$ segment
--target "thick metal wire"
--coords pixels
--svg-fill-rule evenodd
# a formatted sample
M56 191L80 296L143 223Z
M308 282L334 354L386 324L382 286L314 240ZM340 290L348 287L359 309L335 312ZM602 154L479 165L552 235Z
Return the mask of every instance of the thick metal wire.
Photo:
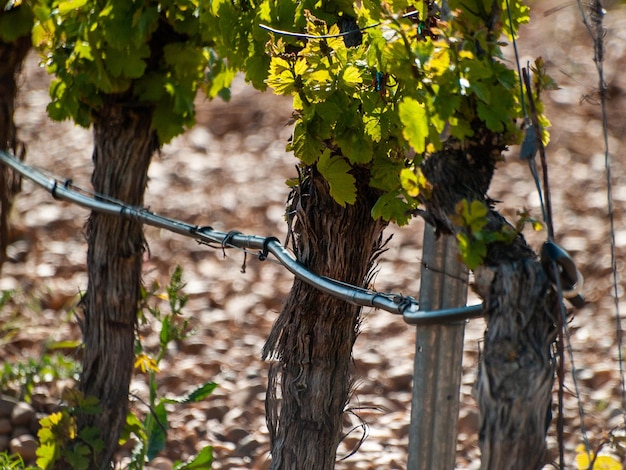
M54 198L71 202L92 210L111 215L139 220L148 225L163 229L195 239L210 246L239 248L245 251L258 250L259 259L264 260L270 253L288 270L297 277L318 290L355 305L378 308L394 314L401 314L408 324L431 324L462 320L482 315L482 305L478 305L432 311L419 311L419 302L412 297L391 293L383 293L343 283L311 272L298 262L290 251L285 248L275 237L263 237L235 232L221 232L208 227L197 226L156 214L143 207L134 207L100 195L89 196L71 184L70 180L63 182L56 178L47 176L30 166L23 163L7 152L0 150L0 161L8 165L16 171L51 193Z

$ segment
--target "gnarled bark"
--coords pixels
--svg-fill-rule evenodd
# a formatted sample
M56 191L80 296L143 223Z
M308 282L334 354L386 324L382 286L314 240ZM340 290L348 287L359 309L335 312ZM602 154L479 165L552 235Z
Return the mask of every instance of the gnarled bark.
M497 469L506 468L514 470L542 468L544 464L545 438L549 422L552 384L554 379L554 364L551 352L551 345L554 339L553 308L549 308L548 283L544 271L535 260L523 259L517 262L500 264L497 268L492 282L484 292L485 308L488 313L488 328L485 334L485 343L480 370L475 387L475 395L481 411L481 423L480 438L482 454L481 469Z
M325 470L334 468L337 447L341 438L343 412L348 401L351 384L349 368L352 348L358 333L360 308L322 293L296 279L263 350L263 358L276 358L278 362L271 364L266 404L267 420L271 441L272 469ZM312 167L307 177L297 190L292 207L296 211L293 227L296 236L295 249L299 261L314 273L356 285L362 285L367 282L369 272L380 242L384 224L373 220L369 213L378 196L367 186L368 178L366 172L357 170L358 198L354 205L340 207L330 196L328 185Z
M88 250L87 258L88 272L88 287L84 300L84 318L82 326L84 346L80 390L86 396L95 396L100 400L101 412L95 415L79 414L78 429L94 426L102 431L101 436L104 440L104 451L95 457L98 468L108 468L118 444L118 439L125 422L128 409L128 389L133 369L135 329L140 290L142 258L146 246L141 222L93 212L87 224ZM137 107L130 109L116 102L115 97L111 97L94 121L93 186L95 191L134 206L141 206L147 182L147 172L152 155L159 147L157 136L151 128L152 109Z
M489 244L484 264L476 273L476 288L484 300L483 309L487 322L483 354L475 391L481 415L480 445L483 452L481 469L534 469L542 466L554 373L554 362L551 350L554 339L554 319L555 305L550 284L535 254L519 234L511 243L498 242ZM432 198L425 202L429 219L441 233L454 233L461 229L453 224L450 218L457 203L463 199L483 201L489 205L493 203L486 195L496 164L504 147L499 142L499 136L483 128L477 129L473 138L463 143L449 142L441 152L425 160L422 170L433 186ZM488 215L488 230L500 231L508 222L492 208Z
M14 119L15 101L17 90L17 78L24 60L31 47L31 40L29 35L17 38L14 42L7 43L0 41L0 149L9 151L23 160L25 153L24 148L18 140ZM19 192L21 185L21 177L6 165L0 165L0 271L6 257L6 250L9 243L9 218L14 196Z

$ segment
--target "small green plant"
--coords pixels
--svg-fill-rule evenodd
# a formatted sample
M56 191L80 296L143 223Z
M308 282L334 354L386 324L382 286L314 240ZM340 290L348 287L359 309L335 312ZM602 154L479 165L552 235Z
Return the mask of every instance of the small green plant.
M487 254L487 248L489 244L498 242L505 243L511 243L517 233L513 228L506 225L499 231L493 231L488 228L488 217L489 209L483 201L475 200L470 203L466 199L462 199L457 205L455 209L456 214L452 218L453 222L464 230L458 232L456 236L459 244L459 252L462 260L470 269L474 269L482 264Z
M21 362L15 363L4 363L0 371L0 389L5 393L9 393L26 402L30 402L34 387L41 384L50 383L57 380L70 378L77 381L79 370L79 365L75 360L57 352L52 354L44 353L39 359L29 358Z
M96 397L84 397L79 391L67 389L63 396L67 406L60 411L45 417L40 420L41 427L38 433L40 444L37 450L37 466L45 470L52 469L62 463L74 470L87 470L95 466L93 456L102 450L103 442L100 436L100 430L95 427L86 427L78 432L75 417L77 413L88 414L95 414L101 411Z
M21 456L4 451L0 453L0 468L4 470L38 470L37 467L31 466L27 466L24 462Z
M12 290L5 290L0 293L0 308L4 307L13 297L15 292Z
M144 464L154 459L166 446L168 424L166 404L187 404L201 401L212 393L218 384L208 382L201 385L182 397L172 398L159 397L157 378L160 364L172 342L180 342L190 335L189 321L181 315L188 298L182 291L184 287L181 267L177 266L164 293L159 293L159 285L155 282L148 291L144 289L142 307L139 314L140 321L145 323L149 321L145 314L145 310L161 324L158 350L152 354L145 350L139 338L136 343L136 355L135 368L148 375L149 392L148 412L143 420L131 411L128 415L125 429L120 440L121 445L134 436L136 442L128 470L138 470L143 468ZM174 468L178 470L210 469L213 460L212 447L206 447L188 462L176 462ZM161 310L158 302L152 303L154 298L168 301L170 311L165 315Z

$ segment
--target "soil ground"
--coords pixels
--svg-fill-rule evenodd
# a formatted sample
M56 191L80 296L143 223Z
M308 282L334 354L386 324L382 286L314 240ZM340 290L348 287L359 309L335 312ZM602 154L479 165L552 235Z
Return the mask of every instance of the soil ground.
M585 278L584 294L590 303L574 313L569 327L575 366L569 361L565 408L566 467L573 468L575 449L584 439L570 372L576 370L587 435L593 444L624 421L616 329L616 312L611 283L610 239L601 116L592 47L575 5L536 1L530 26L525 27L518 44L523 64L540 55L561 88L546 95L547 114L553 123L548 154L550 183L557 241L570 252ZM208 444L215 448L215 469L267 469L269 444L264 419L264 398L268 364L260 360L261 348L293 279L282 267L248 256L245 273L241 269L245 257L242 252L216 250L162 230L146 228L150 251L145 260L144 281L165 284L177 263L182 266L190 300L185 310L196 333L168 353L158 377L162 394L181 394L211 379L220 385L205 402L174 409L165 458L183 460ZM157 213L194 224L286 239L286 226L283 217L288 190L284 180L296 176L294 157L283 150L290 135L290 101L257 92L238 82L231 103L198 101L198 126L162 149L152 163L145 205ZM11 256L0 277L0 289L17 289L16 301L0 311L0 324L19 323L19 330L7 337L0 328L0 360L8 363L40 356L46 341L81 337L70 312L79 292L86 288L84 226L88 212L58 200L26 181L12 216L15 225ZM338 469L400 469L406 467L415 329L387 312L364 310L362 330L354 351L355 390L350 405L367 425L367 437L356 453L350 454L363 435L360 427L348 435L339 448ZM67 123L52 123L46 116L48 78L32 55L23 72L17 115L20 137L28 146L27 162L88 189L90 185L92 139L90 132ZM626 191L625 120L626 9L616 3L608 9L605 68L608 96L609 146L611 153L619 302L622 318L626 311L623 282L626 247ZM422 224L418 219L402 229L390 228L394 236L380 263L375 289L419 296ZM484 324L480 319L467 323L463 368L457 468L478 468L480 455L477 443L478 408L471 396ZM527 166L518 159L519 148L511 148L496 174L489 194L508 218L515 219L516 211L526 208L539 219L539 200ZM147 348L156 347L158 323L141 330ZM130 387L134 397L147 397L146 379L139 374ZM551 459L558 455L554 422L548 439ZM530 233L527 238L538 248L545 238L545 233ZM42 385L38 391L55 399L56 386ZM140 413L147 412L139 398L132 405ZM543 14L558 6L565 6L547 17Z

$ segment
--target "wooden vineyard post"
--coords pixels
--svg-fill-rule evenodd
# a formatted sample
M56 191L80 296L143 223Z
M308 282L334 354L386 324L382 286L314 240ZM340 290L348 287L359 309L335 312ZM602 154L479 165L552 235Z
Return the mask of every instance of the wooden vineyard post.
M409 437L408 470L445 470L454 468L457 439L457 430L464 333L464 321L443 324L417 326L411 418ZM433 310L466 305L468 269L458 260L457 242L454 236L443 235L437 239L431 226L426 224L424 232L423 259L420 294L420 310Z

